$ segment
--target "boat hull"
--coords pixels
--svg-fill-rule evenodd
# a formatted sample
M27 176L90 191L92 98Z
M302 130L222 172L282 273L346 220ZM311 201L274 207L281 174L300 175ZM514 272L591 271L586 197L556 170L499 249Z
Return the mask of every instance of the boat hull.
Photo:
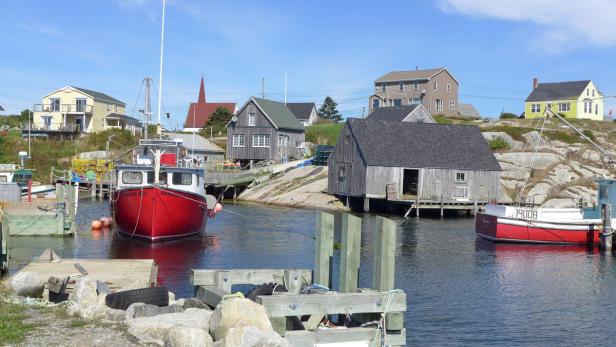
M477 213L475 227L477 235L490 241L499 242L538 243L569 244L592 244L599 243L600 239L600 232L599 228L594 221L569 223L563 222L531 220L518 218L510 218L483 213Z
M126 188L114 191L112 195L112 208L115 224L119 232L131 238L139 238L154 242L189 236L200 233L204 230L207 222L208 208L205 197L198 194L158 187L148 186L149 187Z

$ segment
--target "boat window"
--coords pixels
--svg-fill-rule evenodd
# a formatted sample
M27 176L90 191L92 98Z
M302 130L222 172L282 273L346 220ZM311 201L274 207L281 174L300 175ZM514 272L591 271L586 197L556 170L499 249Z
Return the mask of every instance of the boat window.
M601 185L599 188L599 200L603 200L608 198L608 186L606 185Z
M172 177L172 181L173 185L191 185L192 183L192 174L188 173L174 172Z
M125 184L141 184L143 179L143 175L142 172L138 171L126 171L122 173L122 183Z
M149 171L148 173L147 171L147 183L150 184L154 183L154 173L153 171Z
M159 184L167 184L167 172L162 172L162 170L159 174Z
M7 182L7 176L5 175L0 175L0 182Z

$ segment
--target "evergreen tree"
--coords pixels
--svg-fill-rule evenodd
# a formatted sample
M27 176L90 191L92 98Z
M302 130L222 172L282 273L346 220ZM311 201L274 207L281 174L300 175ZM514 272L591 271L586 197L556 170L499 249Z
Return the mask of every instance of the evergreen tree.
M227 109L219 106L210 117L203 128L199 132L200 135L204 137L209 137L211 133L216 136L222 134L226 133L226 124L230 121L234 114Z
M330 120L336 122L342 121L342 116L337 109L337 104L331 97L327 96L318 111L318 116L323 119Z

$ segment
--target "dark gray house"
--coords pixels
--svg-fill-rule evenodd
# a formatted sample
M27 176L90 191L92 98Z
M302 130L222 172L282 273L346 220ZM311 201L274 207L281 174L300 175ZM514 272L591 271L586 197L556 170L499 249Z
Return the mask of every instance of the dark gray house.
M378 120L402 122L429 123L437 123L423 105L416 104L412 105L397 107L385 107L374 109L366 118L370 120Z
M303 127L293 113L283 103L265 99L251 97L239 110L236 115L227 126L227 159L234 162L239 161L244 164L250 161L272 160L279 161L302 159L304 151L305 132Z
M372 198L396 203L447 204L473 203L484 204L498 197L501 167L490 150L478 127L474 126L403 122L364 119L349 119L343 129L328 163L329 174L328 185L328 192L340 197L363 198L364 210Z

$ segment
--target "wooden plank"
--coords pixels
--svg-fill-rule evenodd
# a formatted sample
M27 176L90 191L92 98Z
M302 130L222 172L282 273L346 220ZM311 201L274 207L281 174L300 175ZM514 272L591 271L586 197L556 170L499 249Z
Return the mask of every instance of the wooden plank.
M231 271L219 270L221 271L216 271L215 276L215 287L216 287L221 290L226 292L231 293L231 289L233 284L233 274Z
M199 286L195 296L198 300L199 299L211 307L215 307L222 299L226 295L231 294L216 287Z
M330 329L320 330L316 332L304 331L287 331L284 337L292 346L297 347L313 347L317 344L324 344L335 343L369 341L369 346L380 346L381 334L374 328L352 328L348 329ZM385 339L388 346L406 346L406 330L404 329L397 334L387 334Z
M232 269L228 269L233 273L232 278L232 284L245 284L260 285L264 283L278 283L282 284L284 280L284 275L285 269ZM216 286L216 272L221 270L211 269L191 269L191 283L195 286ZM286 269L288 271L297 272L304 281L305 284L310 284L312 280L312 273L310 269Z
M331 278L330 269L331 259L333 256L333 244L334 222L334 216L331 214L319 211L317 214L317 226L315 242L315 266L313 283L331 287Z
M402 292L394 293L336 293L320 295L301 295L283 294L271 296L259 296L256 301L264 306L270 317L280 317L306 315L315 315L366 313L382 313L385 309L389 295L391 295L391 299L389 308L389 312L402 312L406 311L406 294Z
M396 224L391 220L377 215L377 230L375 244L375 252L372 279L372 288L381 292L386 292L394 289L395 254L396 246Z
M357 289L358 283L358 276L360 265L361 239L361 219L355 216L348 214L343 214L342 219L342 231L341 242L342 242L339 279L339 291L345 293L353 292Z

